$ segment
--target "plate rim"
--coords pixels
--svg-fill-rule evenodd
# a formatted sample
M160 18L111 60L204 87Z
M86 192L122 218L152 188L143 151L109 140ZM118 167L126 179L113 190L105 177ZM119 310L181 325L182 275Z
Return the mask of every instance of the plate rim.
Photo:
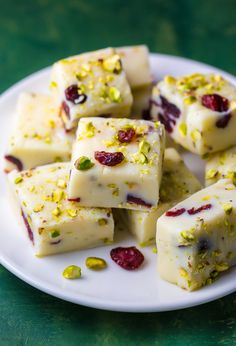
M43 292L68 302L98 309L110 311L129 312L139 313L152 312L173 311L201 305L223 297L236 291L236 283L234 284L230 282L223 291L220 289L213 291L213 294L204 299L200 300L196 299L196 300L187 299L185 303L184 302L173 304L155 305L150 306L150 303L141 304L140 302L137 304L132 303L128 304L127 302L122 304L118 301L113 301L109 300L104 302L101 298L84 296L86 295L79 296L75 299L65 294L58 289L52 288L50 284L38 281L31 277L30 274L26 274L12 264L10 259L4 257L2 253L0 255L0 264L14 275L31 286ZM178 56L158 53L150 53L150 61L160 58L165 59L171 59L192 64L196 64L200 67L206 68L224 75L227 78L235 84L236 84L236 78L231 74L220 69L205 63L190 59ZM42 78L42 74L48 74L52 66L48 66L25 77L14 84L3 92L0 97L0 109L2 103L4 103L6 98L19 89L23 88L30 78Z

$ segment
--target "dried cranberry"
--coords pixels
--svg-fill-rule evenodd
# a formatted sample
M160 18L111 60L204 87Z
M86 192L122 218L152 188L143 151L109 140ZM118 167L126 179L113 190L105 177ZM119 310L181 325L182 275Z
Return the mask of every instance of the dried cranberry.
M29 224L28 220L23 211L24 210L21 210L21 214L23 218L23 220L27 230L29 238L34 245L34 236L31 228Z
M23 169L23 165L21 161L17 158L15 156L9 155L5 155L4 158L8 161L12 163L16 166L18 171L22 171Z
M194 208L194 207L190 209L187 210L188 214L190 215L194 215L202 211L210 209L212 206L211 204L208 204L201 206L198 208Z
M61 108L65 113L69 120L70 116L70 110L68 105L64 100L61 105Z
M126 200L127 198L127 202L133 204L141 205L147 207L147 208L151 208L152 206L152 204L146 202L140 198L138 197L136 197L130 194L128 194Z
M180 111L178 107L174 104L169 102L165 97L161 96L160 97L161 101L161 105L164 111L168 116L172 116L176 118L179 118L180 116Z
M61 239L57 240L59 241L50 242L51 245L56 245L60 243L61 241Z
M203 95L201 101L203 106L210 109L214 111L220 112L224 112L228 111L229 107L229 103L228 99L218 94L205 94L207 95Z
M166 216L171 217L176 217L181 215L187 210L184 208L179 208L181 209L170 210L165 213Z
M173 125L174 127L176 123L176 119L179 118L180 114L181 113L179 108L174 104L169 102L165 97L161 96L160 97L160 103L159 105L156 101L155 105L161 108L162 110L161 114L159 111L158 116L158 118L165 127L166 131L170 133L173 131ZM152 103L154 103L153 100Z
M219 120L216 121L216 127L219 128L225 128L228 124L232 116L230 112L229 114L227 114L223 116L221 116Z
M94 155L94 157L100 164L108 166L114 166L119 164L124 160L124 156L122 152L114 152L114 153L102 151L96 151Z
M140 267L144 260L144 256L143 255L136 247L132 246L133 247L118 247L111 250L110 255L113 261L115 262L124 269L129 270L134 270Z
M75 104L80 104L84 103L87 99L87 96L83 93L81 91L78 85L74 84L70 86L65 90L65 95L67 100L70 101Z
M118 140L122 143L129 143L134 139L135 135L136 134L134 129L133 128L129 128L126 130L119 130L118 133Z
M81 198L77 197L79 198L68 198L68 201L75 202L80 202Z

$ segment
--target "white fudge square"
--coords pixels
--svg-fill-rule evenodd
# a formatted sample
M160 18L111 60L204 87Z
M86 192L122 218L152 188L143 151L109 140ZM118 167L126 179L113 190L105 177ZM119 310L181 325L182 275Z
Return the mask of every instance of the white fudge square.
M165 149L162 180L160 190L160 199L157 207L153 210L149 212L132 210L118 210L122 215L120 216L124 221L131 233L133 233L140 245L145 246L154 243L156 238L156 224L158 219L161 215L175 204L201 189L202 187L200 183L194 175L189 171L181 157L176 150L172 148Z
M51 89L55 98L61 105L61 116L67 129L77 126L78 121L81 117L100 116L122 116L126 117L130 114L130 110L132 103L132 96L120 58L113 48L108 48L71 57L59 61L54 64L52 69L51 84Z
M71 172L68 190L68 198L74 200L78 200L81 206L91 206L138 209L150 209L156 206L159 198L159 189L162 172L162 165L164 150L164 145L165 137L164 128L161 124L142 120L121 119L83 118L79 122L76 140L73 147Z
M216 183L196 193L180 203L160 217L157 224L158 270L162 278L190 291L197 289L207 284L211 284L219 274L236 264L236 187L230 180L222 179Z
M131 87L131 89L135 89L143 87L148 85L152 82L150 65L149 60L149 51L147 46L143 45L136 46L129 46L116 48L116 52L121 56L123 67L127 77L129 83Z
M22 93L19 97L17 104L17 108L14 121L15 121L13 129L10 137L8 146L5 157L5 169L7 173L13 169L22 170L57 161L69 161L71 156L72 142L74 138L74 133L66 133L60 118L58 116L58 109L54 104L52 99L49 95L30 93Z
M227 150L219 152L209 155L210 156L206 159L205 176L205 180L206 186L208 186L216 182L220 179L224 178L228 178L232 180L235 185L236 183L236 147L234 146Z
M192 75L176 78L168 76L154 87L152 98L152 115L154 119L158 119L164 124L167 131L174 140L188 150L194 153L201 155L226 149L236 143L236 138L235 134L236 128L236 87L219 75L213 74L201 74L197 73Z
M92 208L80 208L78 203L67 201L66 190L69 174L69 163L56 163L39 167L33 170L28 170L20 172L12 171L8 176L9 186L19 219L34 246L34 251L37 256L43 256L61 253L68 251L84 249L103 245L113 240L114 223L110 209Z

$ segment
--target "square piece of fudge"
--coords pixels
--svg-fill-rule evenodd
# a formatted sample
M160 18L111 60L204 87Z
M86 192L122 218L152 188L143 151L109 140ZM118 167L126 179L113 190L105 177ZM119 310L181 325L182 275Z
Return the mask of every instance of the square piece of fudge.
M58 116L58 109L54 104L52 99L49 95L30 93L22 93L19 97L17 104L17 108L15 116L15 121L12 133L9 139L9 142L5 157L5 171L8 172L14 169L20 170L27 169L46 164L58 161L69 161L71 156L72 142L74 139L74 133L66 133L61 120Z
M123 67L130 85L131 89L135 89L144 87L152 83L151 72L149 60L149 51L147 46L143 45L136 46L132 46L120 47L116 48L116 52L120 55L122 62Z
M113 48L109 48L71 57L59 61L54 64L52 69L51 84L51 89L55 98L61 105L61 116L67 129L70 129L77 126L78 121L81 117L100 116L120 116L121 114L125 117L129 115L132 103L132 94L123 69L120 57Z
M26 230L31 241L34 246L34 251L37 256L43 256L61 253L63 252L101 246L108 242L112 242L113 238L114 224L111 209L93 208L82 208L75 202L68 201L66 191L69 174L69 163L56 163L39 167L33 170L28 170L20 172L14 171L8 174L9 187L12 201L19 217L19 221Z
M158 270L162 278L183 288L191 291L199 288L207 284L211 284L220 273L227 270L236 263L236 188L232 181L227 179L221 179L216 183L196 193L187 199L178 204L159 218L157 224Z
M133 233L140 245L145 246L154 243L156 238L156 224L159 217L166 211L174 205L202 188L201 184L185 165L183 160L176 150L172 148L165 149L162 180L160 190L160 199L157 207L153 210L149 212L143 211L117 209L115 212L117 213L131 233Z
M73 147L72 158L71 172L68 189L68 195L69 199L78 201L80 206L109 207L118 208L143 209L147 210L156 206L159 199L159 189L162 172L162 165L164 150L165 133L164 128L161 124L142 120L122 119L82 118L79 122L75 143Z
M228 178L232 180L235 185L236 185L236 147L231 147L230 149L212 154L206 159L205 174L205 182L206 186L208 186L216 182L220 179L224 178Z
M213 74L203 74L197 73L192 75L176 78L168 76L154 87L152 98L152 117L159 120L164 124L167 131L174 140L188 150L194 153L201 155L226 149L236 143L236 87L219 75Z

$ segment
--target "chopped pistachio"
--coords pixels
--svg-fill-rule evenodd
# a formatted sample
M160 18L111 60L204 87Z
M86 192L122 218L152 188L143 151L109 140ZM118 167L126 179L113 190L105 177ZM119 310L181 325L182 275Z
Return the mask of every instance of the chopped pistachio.
M18 176L17 178L16 176L14 183L17 184L21 183L23 180L24 179L20 176Z
M155 254L157 254L158 251L156 246L152 248L152 252Z
M216 270L219 272L221 272L227 270L229 267L230 266L226 263L219 263L215 265Z
M93 167L94 165L94 164L89 158L85 156L82 156L74 162L76 163L74 164L76 169L79 170L84 171L89 169Z
M196 102L196 100L197 100L195 96L190 96L185 98L184 97L184 102L186 105L190 105Z
M119 74L121 72L122 68L121 60L120 59L119 55L116 54L111 57L107 58L108 59L103 60L102 65L105 71L111 72Z
M49 119L48 122L48 126L53 129L54 128L56 127L56 124L54 120L53 119Z
M200 131L196 129L197 130L193 130L191 133L191 137L194 143L201 139L201 135Z
M61 190L55 190L52 192L51 199L52 201L56 203L58 203L66 197L65 194L65 192Z
M139 152L145 155L147 155L149 152L151 148L151 146L147 141L143 140L139 143Z
M226 214L229 215L232 213L233 209L233 207L231 203L225 203L224 205L223 203L223 208Z
M101 258L95 257L88 257L86 260L86 266L88 269L95 270L101 270L106 268L107 266L107 264L105 260Z
M33 209L34 212L37 213L43 210L44 206L43 204L40 204L36 205Z
M60 208L58 207L56 207L52 212L53 215L57 217L61 215L62 212Z
M57 183L57 187L62 188L66 188L67 186L67 185L66 181L62 179L58 179Z
M109 221L105 218L101 218L99 219L98 220L98 224L101 226L103 226L107 224L108 222Z
M188 273L184 268L180 268L179 271L181 277L186 278L188 277Z
M78 210L74 209L67 209L66 211L69 217L70 216L72 218L76 217L78 214Z
M121 100L121 94L119 90L115 87L110 87L108 92L108 96L111 101L117 103L121 102L122 98Z
M59 236L60 236L60 231L58 230L54 230L50 232L50 234L51 238L55 238Z
M184 138L187 134L187 127L186 123L182 122L179 124L179 131L180 133Z
M36 188L35 189L35 185L32 185L29 189L30 192L34 192Z
M164 77L164 82L168 84L175 84L176 83L176 79L172 76L167 75L167 76Z
M112 195L118 197L119 195L119 188L115 188L112 192Z
M183 239L189 242L191 242L195 240L195 236L190 232L192 231L182 231L180 234Z
M215 178L218 174L218 171L215 169L209 169L206 173L206 179L211 179Z
M213 257L217 257L221 255L222 253L222 251L220 250L214 250L213 252L212 250L212 255Z
M73 265L69 265L71 266L66 267L63 272L63 277L67 279L76 279L81 277L81 268L79 266Z
M86 124L86 130L84 134L86 137L90 138L94 136L95 134L96 129L92 122L90 122Z
M139 164L144 164L148 162L148 160L146 156L141 152L140 152L133 154L134 163L135 162Z

